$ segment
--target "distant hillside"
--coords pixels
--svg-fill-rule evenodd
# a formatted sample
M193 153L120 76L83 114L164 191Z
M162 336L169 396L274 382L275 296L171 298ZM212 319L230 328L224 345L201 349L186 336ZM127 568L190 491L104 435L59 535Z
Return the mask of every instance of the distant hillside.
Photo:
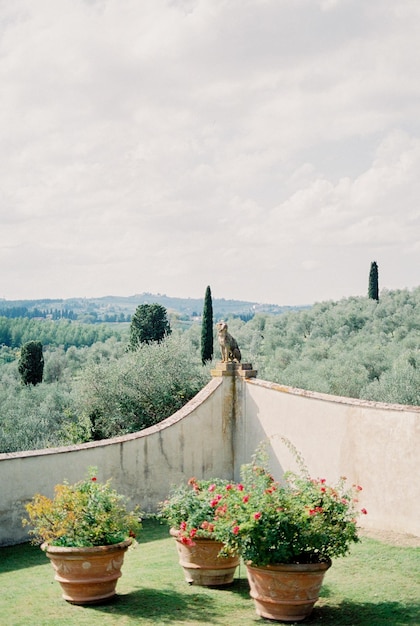
M54 318L58 317L58 312L64 312L63 316L78 319L91 316L92 321L111 320L109 321L122 321L133 314L138 305L156 303L162 305L170 312L174 312L187 319L192 319L201 315L205 298L182 298L172 297L162 294L143 293L127 297L115 296L106 296L98 298L86 298L23 300L0 300L0 315L26 317L25 312L38 315L47 314ZM220 299L214 298L213 303L213 310L215 319L227 318L235 316L245 319L250 319L257 313L279 314L293 310L299 310L306 307L283 306L246 301Z

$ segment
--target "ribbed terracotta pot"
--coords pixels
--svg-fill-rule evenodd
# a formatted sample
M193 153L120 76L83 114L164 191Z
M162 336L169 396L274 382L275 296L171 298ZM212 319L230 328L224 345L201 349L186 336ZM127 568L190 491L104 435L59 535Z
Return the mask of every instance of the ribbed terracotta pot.
M251 596L254 600L256 612L261 617L284 622L300 621L309 616L318 598L325 574L331 565L331 561L315 564L300 564L276 565L261 567L246 564Z
M170 529L170 534L175 538L179 559L179 563L182 567L184 571L185 579L189 584L213 587L223 586L232 584L235 572L240 560L238 556L230 557L222 557L218 555L223 545L222 543L212 539L200 538L194 537L194 545L190 546L183 543L179 538L179 531L175 529Z
M101 603L107 601L115 595L117 582L121 575L121 569L126 551L133 541L129 539L113 545L83 548L50 546L45 543L40 546L50 560L55 571L55 578L61 585L63 592L63 598L70 603L81 605Z

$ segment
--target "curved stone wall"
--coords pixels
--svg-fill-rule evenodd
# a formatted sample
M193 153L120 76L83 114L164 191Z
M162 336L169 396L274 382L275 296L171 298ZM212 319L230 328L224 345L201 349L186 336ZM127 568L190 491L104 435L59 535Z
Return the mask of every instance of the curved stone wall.
M54 485L66 479L73 482L83 477L89 466L97 466L100 481L112 477L114 487L147 512L155 511L158 503L165 498L171 486L191 477L239 479L240 464L248 462L260 441L267 440L274 475L279 479L284 469L294 469L294 459L281 441L282 436L290 439L304 457L309 470L315 476L334 481L344 474L352 482L362 485L361 502L369 514L361 520L366 527L414 534L420 537L420 490L419 485L420 407L409 407L368 402L303 391L252 378L256 373L243 365L219 367L210 383L182 409L156 426L127 436L77 446L0 455L0 546L26 541L27 535L21 524L25 505L35 493L53 494Z
M98 480L112 478L112 485L120 492L129 497L133 506L139 504L144 512L154 511L158 503L166 497L170 486L192 476L208 476L219 475L229 479L232 474L232 446L230 428L223 423L221 410L223 386L221 380L214 379L179 411L157 425L136 433L112 439L76 446L0 455L0 546L25 541L28 535L20 522L25 513L24 506L36 492L52 497L55 484L60 483L65 479L72 483L84 477L89 466L98 466Z

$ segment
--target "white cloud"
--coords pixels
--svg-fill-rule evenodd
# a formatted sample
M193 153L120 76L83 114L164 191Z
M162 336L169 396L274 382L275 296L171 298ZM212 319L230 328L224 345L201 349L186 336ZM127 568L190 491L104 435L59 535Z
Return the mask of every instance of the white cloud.
M419 191L420 85L415 76L420 44L419 7L409 1L292 0L184 0L60 0L16 0L0 8L0 78L4 94L0 107L0 258L7 271L3 274L0 294L8 298L95 295L148 291L200 297L209 283L215 296L244 298L284 303L297 303L363 293L371 259L377 258L384 286L395 287L419 284L413 268L418 264Z

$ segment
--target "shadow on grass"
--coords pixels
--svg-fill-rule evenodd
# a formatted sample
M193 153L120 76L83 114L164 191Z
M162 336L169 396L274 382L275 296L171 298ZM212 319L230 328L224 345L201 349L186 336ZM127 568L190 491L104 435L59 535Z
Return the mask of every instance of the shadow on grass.
M117 595L111 604L87 606L86 610L115 615L153 620L170 623L176 621L188 620L189 623L208 623L209 612L212 616L212 622L216 624L218 611L213 600L206 595L205 599L201 593L186 594L171 590L140 589L125 595Z
M44 553L39 546L36 546L29 543L14 545L0 548L0 574L26 568L48 564L49 562Z
M169 528L167 524L162 522L153 516L149 517L145 517L142 521L142 529L139 534L138 539L139 543L148 543L153 541L166 539L170 537L169 532Z
M420 623L420 603L402 603L390 601L385 602L381 601L376 603L364 603L348 601L343 601L339 605L333 606L329 606L315 607L310 617L300 624L328 624L336 626L418 626Z

